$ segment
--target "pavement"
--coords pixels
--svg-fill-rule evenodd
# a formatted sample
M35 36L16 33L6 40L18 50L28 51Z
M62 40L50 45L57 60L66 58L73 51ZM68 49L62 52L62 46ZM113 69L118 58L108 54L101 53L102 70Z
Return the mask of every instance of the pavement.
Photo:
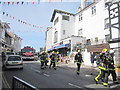
M99 74L99 68L97 67L93 67L88 65L82 64L81 67L81 69L86 70L82 72L86 73L84 74L96 76ZM70 62L67 63L63 62L59 62L58 67L62 66L62 68L67 68L65 67L72 69L78 68L77 67L76 63ZM110 74L109 79L110 80L112 80L112 76ZM120 83L120 80L119 81Z

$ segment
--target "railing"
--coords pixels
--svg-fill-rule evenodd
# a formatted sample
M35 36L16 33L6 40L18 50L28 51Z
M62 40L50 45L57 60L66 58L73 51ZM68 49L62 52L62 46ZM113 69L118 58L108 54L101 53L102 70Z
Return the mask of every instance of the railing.
M13 76L12 85L12 90L18 90L16 89L23 90L39 90L39 89L35 87L32 85L31 85L28 83L15 76Z

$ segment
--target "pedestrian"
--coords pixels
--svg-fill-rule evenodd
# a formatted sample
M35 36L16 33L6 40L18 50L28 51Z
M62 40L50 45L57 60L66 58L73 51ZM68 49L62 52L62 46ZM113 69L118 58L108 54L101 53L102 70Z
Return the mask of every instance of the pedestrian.
M95 54L94 56L93 52L90 52L90 56L91 54L90 58L92 66L93 68L94 66L94 60Z
M100 63L98 68L100 69L99 74L95 77L94 81L95 79L95 81L97 85L100 80L101 80L103 85L106 87L109 87L108 82L108 78L109 74L108 67L109 61L108 63L107 51L108 51L105 47L102 51L102 53L100 53Z
M52 56L51 54L50 59L51 59L49 69L51 69L52 64L53 66L53 67L56 71L56 68L57 56L55 51L52 51Z
M78 50L77 54L75 56L75 61L73 62L77 63L77 74L78 76L80 72L80 68L83 61L82 57L81 50Z

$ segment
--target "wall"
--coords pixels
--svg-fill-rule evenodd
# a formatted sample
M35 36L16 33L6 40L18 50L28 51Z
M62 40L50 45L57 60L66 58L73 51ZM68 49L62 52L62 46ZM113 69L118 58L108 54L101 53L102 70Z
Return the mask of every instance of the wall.
M103 0L100 1L100 2L96 4L96 13L97 14L93 15L92 16L91 7L95 5L91 5L89 8L85 8L87 9L81 12L83 17L83 20L81 21L79 21L79 17L80 13L76 14L75 21L75 26L76 36L78 34L78 30L82 28L83 30L83 37L87 37L85 38L89 39L97 37L100 39L101 39L105 38L104 31L104 19L106 15L104 14L106 14L105 11L104 4Z
M61 26L61 39L64 39L69 37L73 35L75 35L74 25L75 23L75 17L72 15L60 14L63 15L69 16L69 21L65 20L61 20L62 25ZM65 34L63 35L62 29L63 30L65 30Z

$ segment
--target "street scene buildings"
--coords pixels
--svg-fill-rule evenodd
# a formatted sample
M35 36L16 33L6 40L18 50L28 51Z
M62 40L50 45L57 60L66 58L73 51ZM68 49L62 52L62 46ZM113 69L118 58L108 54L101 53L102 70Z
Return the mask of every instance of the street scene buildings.
M19 88L25 90L23 89L38 90L44 88L52 89L53 88L57 89L61 88L72 88L73 90L77 88L84 90L101 90L99 89L108 90L112 89L119 90L120 88L120 12L120 0L80 0L80 4L75 13L67 12L66 10L56 9L52 7L53 12L50 13L51 15L49 23L53 24L48 27L46 26L48 21L44 22L48 16L41 16L48 13L47 9L38 10L42 8L43 3L36 9L33 5L39 5L34 2L4 2L3 5L8 4L4 8L6 11L1 13L7 17L9 17L18 22L23 24L23 32L22 29L22 25L20 25L21 32L18 31L19 34L23 35L23 39L13 32L11 32L10 23L0 20L0 52L12 52L21 53L17 54L9 55L2 53L2 59L0 56L2 70L2 74L1 76L2 80L2 85L0 85L3 89L9 88L15 90ZM15 11L19 11L21 8L25 7L19 5L26 5L30 4L24 13L22 9L19 14ZM21 6L15 10L12 8L8 7L13 4ZM22 40L24 40L24 44L29 46L25 46L21 49ZM17 15L21 18L20 19L16 18L17 16L13 16L9 15L12 11L13 15ZM37 26L37 21L44 25ZM34 47L34 46L39 47L38 53ZM8 13L7 12L6 7L12 10ZM42 48L40 44L39 45L38 41L44 46ZM28 30L24 38L25 32L27 28ZM31 16L28 14L24 14L27 13L32 13ZM33 43L33 47L28 45ZM46 10L44 14L43 15L43 10ZM23 14L23 18L18 15L21 15ZM46 6L48 10L50 6ZM33 13L37 16L32 16ZM40 36L45 36L46 37L37 37ZM38 1L40 5L40 0L38 0ZM49 0L49 3L53 0ZM25 21L23 19L24 17Z
M110 44L107 42L109 41L113 38L117 38L119 37L118 32L117 30L112 30L112 34L114 33L113 37L111 39L111 34L109 30L109 18L108 7L106 3L109 1L105 0L99 0L96 2L93 0L81 0L81 4L79 8L78 6L78 12L75 13L77 14L73 14L65 11L58 10L54 10L51 20L53 27L52 25L52 29L46 31L46 50L49 51L56 49L64 56L69 56L73 53L75 53L77 49L82 49L83 57L86 65L90 65L90 52L97 53L97 52L101 52L102 48L106 48L110 50ZM112 49L114 47L113 45Z
M1 22L0 20L0 52L5 52L9 51L20 52L21 50L21 44L22 38L21 38L12 32L9 31L10 27L8 23L4 22Z

